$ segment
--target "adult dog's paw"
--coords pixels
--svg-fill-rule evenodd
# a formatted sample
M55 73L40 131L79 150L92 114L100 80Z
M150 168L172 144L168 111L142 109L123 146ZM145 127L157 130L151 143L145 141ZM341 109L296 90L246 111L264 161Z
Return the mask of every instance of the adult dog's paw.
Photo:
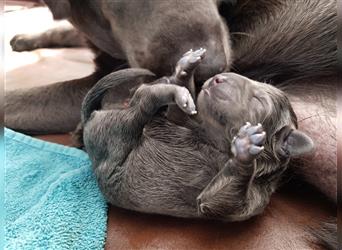
M22 51L31 51L35 49L39 48L39 44L37 40L30 35L20 34L19 34L15 36L10 40L10 44L11 46L13 51L21 52Z
M250 163L260 155L264 148L263 146L265 142L266 137L266 133L263 129L261 124L255 125L257 126L253 126L247 121L246 125L242 126L239 131L236 137L232 140L231 150L234 155L235 159L242 163L246 164Z

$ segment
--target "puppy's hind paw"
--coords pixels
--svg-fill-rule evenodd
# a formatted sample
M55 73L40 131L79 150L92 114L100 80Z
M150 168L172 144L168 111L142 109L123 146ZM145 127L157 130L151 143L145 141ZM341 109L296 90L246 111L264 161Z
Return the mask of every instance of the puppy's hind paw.
M199 49L194 51L192 49L184 54L177 64L176 69L178 77L185 77L192 74L197 66L198 66L204 57L206 52L206 50L202 48Z

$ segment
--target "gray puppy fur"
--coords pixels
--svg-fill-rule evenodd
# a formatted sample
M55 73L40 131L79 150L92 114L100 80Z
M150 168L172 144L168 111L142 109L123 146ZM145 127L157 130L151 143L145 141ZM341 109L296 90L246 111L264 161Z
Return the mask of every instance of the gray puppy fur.
M80 120L79 110L85 94L101 78L114 70L129 66L149 69L159 77L170 74L178 59L184 51L202 46L208 50L206 58L195 74L196 80L199 84L217 73L230 69L255 80L276 83L287 82L297 78L335 73L337 65L336 26L336 8L334 0L322 1L318 0L292 1L270 0L251 1L247 0L234 1L230 0L162 1L147 0L143 1L105 0L45 0L56 19L67 19L86 37L95 53L96 71L90 76L84 78L23 91L13 91L6 94L6 115L5 120L6 126L29 133L71 132Z
M244 220L262 212L269 201L270 196L278 185L281 175L286 169L290 158L311 151L314 144L309 137L296 129L296 117L286 96L277 88L231 73L218 74L205 82L195 104L190 92L185 86L191 85L193 72L203 58L204 50L200 50L187 52L176 66L176 71L172 76L158 79L151 84L143 84L135 92L127 109L101 110L101 100L106 91L112 87L134 81L142 77L153 75L150 71L139 69L127 69L112 73L100 80L85 97L82 108L82 122L84 126L84 144L93 164L94 171L102 191L108 201L117 206L147 213L153 213L192 218L211 218L230 221ZM182 126L169 121L168 116L172 110L168 109L165 114L160 109L169 105L177 105L187 119Z

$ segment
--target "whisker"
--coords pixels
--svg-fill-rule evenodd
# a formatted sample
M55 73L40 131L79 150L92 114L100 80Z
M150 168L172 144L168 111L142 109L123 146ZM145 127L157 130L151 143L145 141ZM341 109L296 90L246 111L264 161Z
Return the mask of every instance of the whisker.
M298 120L298 123L306 120L311 118L319 116L325 114L327 114L327 112L321 112L316 114L315 114L308 117L306 117L300 120Z
M231 32L233 33L229 33L234 36L234 35L238 35L247 36L252 38L256 37L254 35L244 32Z

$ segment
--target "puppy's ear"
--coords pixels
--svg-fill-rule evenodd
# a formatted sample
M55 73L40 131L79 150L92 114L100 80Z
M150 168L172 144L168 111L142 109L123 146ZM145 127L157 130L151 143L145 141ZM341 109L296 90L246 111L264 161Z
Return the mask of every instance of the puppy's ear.
M304 133L300 131L295 129L291 129L289 126L286 126L277 133L280 133L278 137L279 139L277 147L277 152L286 157L297 157L304 154L312 152L314 148L314 143L311 138Z
M53 15L53 18L56 20L67 19L71 14L71 8L69 0L44 0L45 3L49 8Z

